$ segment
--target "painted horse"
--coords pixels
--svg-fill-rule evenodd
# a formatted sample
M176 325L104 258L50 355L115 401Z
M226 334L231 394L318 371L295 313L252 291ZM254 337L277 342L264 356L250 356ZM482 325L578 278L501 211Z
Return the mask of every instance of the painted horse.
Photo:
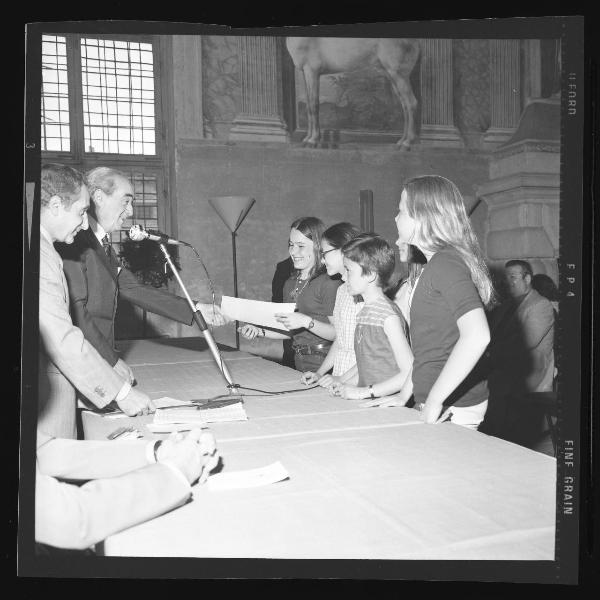
M381 66L391 81L392 87L401 104L404 115L404 132L402 138L396 143L399 148L408 150L417 139L415 131L415 114L417 103L410 82L410 75L419 57L420 48L418 40L390 38L339 38L317 37L286 37L286 45L296 68L302 71L306 87L308 124L307 133L302 142L304 146L316 147L320 139L319 110L319 83L321 74L331 74L352 71L372 66Z

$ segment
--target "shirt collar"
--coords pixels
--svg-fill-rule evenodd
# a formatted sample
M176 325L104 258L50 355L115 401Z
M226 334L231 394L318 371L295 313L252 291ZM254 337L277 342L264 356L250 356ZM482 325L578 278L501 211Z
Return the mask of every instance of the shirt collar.
M46 229L40 223L40 234L43 235L50 244L53 244L53 241L50 235Z
M102 243L103 238L107 235L106 231L103 228L96 220L92 217L88 215L88 219L89 227L92 231L99 242Z

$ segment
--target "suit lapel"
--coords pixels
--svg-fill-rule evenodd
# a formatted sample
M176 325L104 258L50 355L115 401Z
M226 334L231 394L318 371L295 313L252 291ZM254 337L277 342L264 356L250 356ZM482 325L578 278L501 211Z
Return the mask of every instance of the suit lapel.
M41 234L40 240L40 244L44 244L48 246L48 251L50 255L56 263L60 276L62 286L63 290L63 299L67 307L69 306L69 294L67 281L64 273L63 266L63 262L62 258L52 243L48 242L48 240Z
M84 231L87 237L87 244L95 253L102 264L110 274L116 282L118 273L116 264L112 264L109 258L106 254L103 246L98 240L91 227Z

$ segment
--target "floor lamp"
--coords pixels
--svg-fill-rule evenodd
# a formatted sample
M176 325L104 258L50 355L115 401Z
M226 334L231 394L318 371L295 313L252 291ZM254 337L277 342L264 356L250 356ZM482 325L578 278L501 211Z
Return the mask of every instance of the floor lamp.
M222 196L208 199L210 203L231 232L232 240L233 271L234 277L234 297L238 298L237 271L236 248L236 232L255 201L253 198L242 196ZM236 335L236 349L239 349L239 341L238 322L236 321L235 333Z

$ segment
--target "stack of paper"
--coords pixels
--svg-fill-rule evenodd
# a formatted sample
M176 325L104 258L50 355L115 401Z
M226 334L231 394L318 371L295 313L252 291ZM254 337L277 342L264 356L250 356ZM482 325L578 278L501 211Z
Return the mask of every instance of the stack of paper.
M241 401L232 404L211 408L209 405L198 408L194 406L178 408L158 408L154 415L153 423L148 425L149 429L156 432L157 428L167 426L166 429L171 429L184 430L180 425L186 425L185 430L194 426L201 426L208 423L247 420L247 416ZM175 424L178 427L170 427Z

